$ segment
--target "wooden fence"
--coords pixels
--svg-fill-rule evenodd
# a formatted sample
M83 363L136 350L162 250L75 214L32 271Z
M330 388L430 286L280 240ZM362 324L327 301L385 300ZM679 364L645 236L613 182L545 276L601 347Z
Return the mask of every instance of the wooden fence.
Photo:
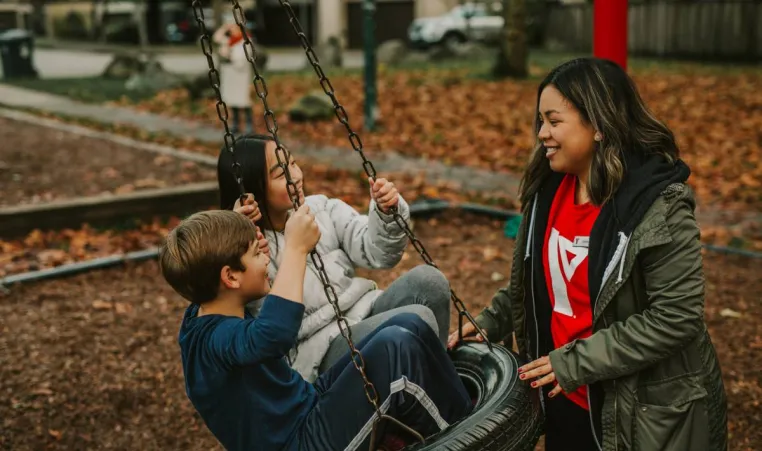
M670 57L715 60L762 61L762 0L739 0L733 1L696 1L630 2L628 17L628 48L631 55ZM551 7L548 12L545 40L547 48L570 51L591 51L593 34L593 8L591 3Z

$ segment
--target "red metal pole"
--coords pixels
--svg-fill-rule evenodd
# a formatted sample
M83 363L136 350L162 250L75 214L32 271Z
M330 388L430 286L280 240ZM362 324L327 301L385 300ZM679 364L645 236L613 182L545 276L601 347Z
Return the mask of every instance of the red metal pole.
M594 40L593 50L596 57L609 59L615 62L627 71L627 22L628 0L594 0Z

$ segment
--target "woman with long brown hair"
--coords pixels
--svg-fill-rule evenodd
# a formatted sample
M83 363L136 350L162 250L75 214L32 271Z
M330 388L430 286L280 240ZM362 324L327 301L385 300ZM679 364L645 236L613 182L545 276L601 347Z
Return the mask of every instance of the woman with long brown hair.
M517 237L510 284L496 293L491 304L476 319L490 340L512 342L514 333L519 351L529 362L519 369L520 378L538 389L546 417L546 450L559 450L723 450L727 448L726 400L718 362L703 317L705 284L694 197L686 182L691 171L681 159L672 132L648 110L630 77L614 62L595 58L579 58L563 64L551 71L538 88L536 115L537 144L523 176L520 195L524 217ZM472 324L466 324L462 334L478 341ZM447 345L456 346L457 333L453 333Z

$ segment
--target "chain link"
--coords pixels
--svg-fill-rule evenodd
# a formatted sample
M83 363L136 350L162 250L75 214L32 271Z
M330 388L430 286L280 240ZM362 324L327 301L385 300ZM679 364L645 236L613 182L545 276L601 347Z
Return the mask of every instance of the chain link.
M272 136L276 146L275 154L278 161L278 165L284 173L286 180L287 190L295 210L300 207L299 190L292 178L289 170L290 154L283 146L278 135L278 127L275 115L268 103L268 94L267 83L260 73L256 63L256 51L247 31L244 12L237 0L230 0L233 6L233 17L243 36L244 41L243 45L246 57L254 72L253 82L257 96L261 99L264 109L265 125L268 131ZM310 254L313 263L318 272L326 296L334 311L340 332L348 345L352 363L363 379L364 390L366 397L373 407L378 419L389 417L382 414L379 407L379 396L377 390L366 374L365 363L361 353L357 349L352 340L352 333L347 320L340 308L336 292L328 277L322 257L313 249ZM415 431L410 431L419 436Z
M220 89L221 84L219 71L215 67L214 62L212 42L205 24L204 12L201 4L201 0L192 0L192 6L195 19L201 31L200 44L208 64L208 78L211 86L214 91L217 101L215 106L218 117L223 125L225 131L223 139L225 148L230 152L232 161L232 171L239 189L242 204L245 197L246 193L241 174L241 169L240 165L237 161L234 150L236 142L235 138L229 127L228 122L229 115L226 103L223 101Z
M309 62L317 75L321 86L324 92L330 99L333 105L335 114L339 122L345 127L348 134L348 139L353 149L362 159L362 166L367 176L375 181L377 173L373 164L364 154L362 142L358 134L354 132L350 125L348 115L345 109L338 101L331 83L325 74L313 49L297 18L289 0L279 0L280 5L286 10L289 20L303 47ZM393 217L398 226L402 229L421 257L426 264L438 268L421 242L415 235L405 220L399 213L395 207L392 211ZM464 316L475 326L477 333L483 337L490 350L494 348L482 329L476 322L461 300L451 288L450 291L451 299L459 315L459 334L461 333Z

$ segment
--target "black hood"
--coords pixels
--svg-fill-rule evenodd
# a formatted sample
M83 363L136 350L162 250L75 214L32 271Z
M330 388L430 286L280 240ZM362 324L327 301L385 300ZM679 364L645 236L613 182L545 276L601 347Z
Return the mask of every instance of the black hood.
M619 233L629 237L640 222L649 208L669 185L675 183L684 183L690 175L690 168L680 159L673 163L660 154L640 154L630 153L624 157L625 177L612 199L604 205L591 231L589 253L589 287L593 302L600 288L607 264L613 257L619 242Z

